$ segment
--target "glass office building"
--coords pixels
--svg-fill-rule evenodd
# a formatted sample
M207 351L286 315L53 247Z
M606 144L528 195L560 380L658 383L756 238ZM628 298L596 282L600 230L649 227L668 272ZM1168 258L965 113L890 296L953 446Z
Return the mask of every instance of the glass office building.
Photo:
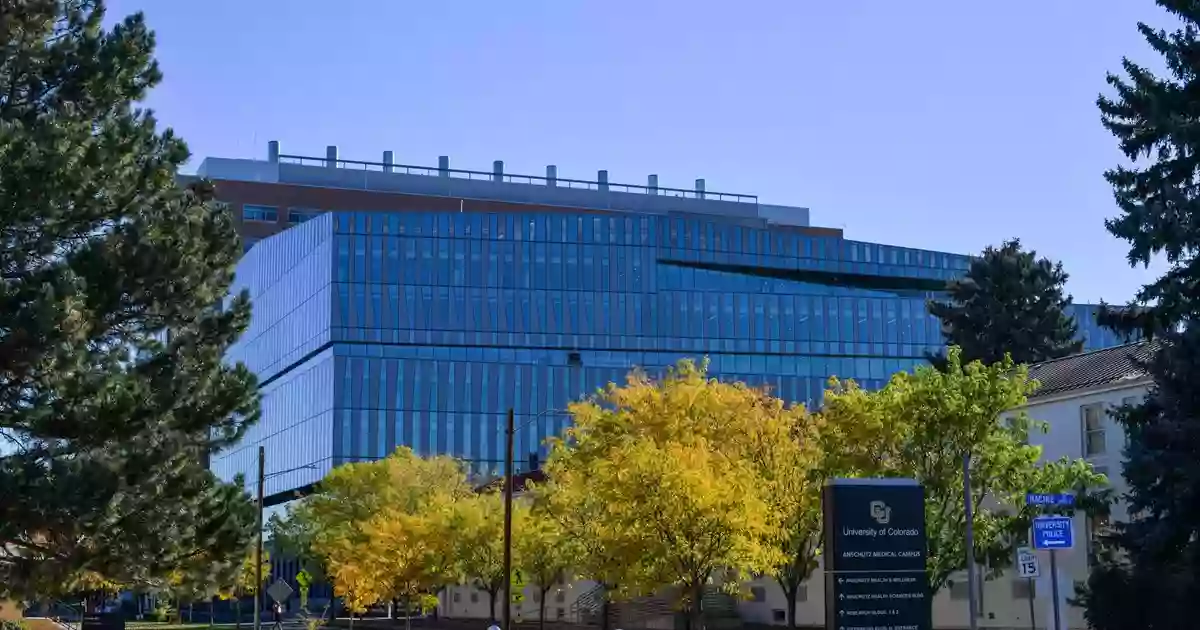
M482 474L502 468L505 410L516 412L518 469L533 465L543 439L564 429L566 404L641 366L654 371L686 357L708 357L714 375L768 386L785 401L817 402L830 375L854 379L868 387L879 387L895 371L910 369L942 346L938 322L927 313L925 302L969 265L966 256L854 241L775 224L715 216L591 212L583 210L480 212L406 210L402 212L328 212L254 244L238 267L236 289L249 291L254 303L253 323L229 355L260 374L263 416L239 447L213 456L212 467L222 478L254 474L259 444L270 461L265 493L281 500L319 480L336 464L380 458L402 444L422 454L453 454ZM1076 312L1088 347L1113 346L1117 338L1094 325L1094 307L1079 305Z

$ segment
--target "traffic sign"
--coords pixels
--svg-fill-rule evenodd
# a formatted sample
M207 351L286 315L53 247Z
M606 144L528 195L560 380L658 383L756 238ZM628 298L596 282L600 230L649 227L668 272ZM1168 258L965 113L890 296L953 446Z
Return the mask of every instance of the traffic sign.
M1054 494L1032 493L1027 493L1027 505L1055 507L1064 506L1073 506L1075 502L1075 495L1067 493Z
M277 602L282 603L292 594L293 590L283 579L277 579L267 590L267 594L274 600Z
M1016 555L1016 563L1019 577L1031 579L1040 577L1040 566L1038 557L1032 549L1025 547L1017 548Z
M1033 546L1037 549L1073 549L1073 518L1065 516L1040 516L1033 519Z

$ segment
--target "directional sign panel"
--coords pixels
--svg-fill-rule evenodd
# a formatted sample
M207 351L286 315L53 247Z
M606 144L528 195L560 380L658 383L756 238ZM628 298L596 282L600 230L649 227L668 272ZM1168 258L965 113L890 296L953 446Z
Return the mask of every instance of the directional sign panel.
M1016 564L1019 578L1033 579L1040 577L1040 565L1038 557L1034 551L1026 547L1017 548L1016 557Z
M929 630L932 626L925 568L926 536L923 488L914 481L897 479L834 479L825 486L823 503L825 536L826 630Z
M1071 506L1075 504L1075 496L1069 493L1057 494L1047 494L1029 493L1027 496L1027 505L1054 507Z
M1073 548L1073 518L1064 516L1040 516L1034 518L1032 525L1033 539L1033 546L1037 549L1051 549L1060 550Z
M865 573L827 574L827 586L832 586L835 593L833 605L838 629L877 628L930 628L922 622L929 617L929 605L927 599L927 581L924 572L901 572L897 573Z

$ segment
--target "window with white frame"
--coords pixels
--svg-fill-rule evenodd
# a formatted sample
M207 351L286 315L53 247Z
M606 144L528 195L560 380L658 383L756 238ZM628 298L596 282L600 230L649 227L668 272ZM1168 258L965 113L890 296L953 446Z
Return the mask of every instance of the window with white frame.
M243 221L268 222L273 223L278 221L278 209L273 206L243 204Z
M1083 436L1083 456L1088 457L1106 454L1104 422L1105 413L1103 404L1090 404L1081 406L1081 421Z

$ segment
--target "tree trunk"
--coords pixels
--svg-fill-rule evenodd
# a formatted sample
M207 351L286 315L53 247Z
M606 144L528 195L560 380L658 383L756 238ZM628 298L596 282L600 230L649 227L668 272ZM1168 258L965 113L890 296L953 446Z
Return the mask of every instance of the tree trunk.
M796 607L796 601L800 584L800 580L786 580L781 577L776 579L787 599L786 614L786 627L790 630L795 630L797 626L795 617Z
M498 592L497 590L489 590L488 592L489 596L490 612L493 623L494 622L498 621L496 610L496 604L497 600ZM508 630L507 628L502 630Z
M241 630L241 604L240 597L234 597L235 617L235 630Z
M411 600L406 598L404 611L405 627L406 630L411 630Z
M194 608L194 604L189 603L188 608L188 623L190 624L194 622L193 612Z
M545 619L546 597L549 589L542 589L539 601L539 630L545 630Z
M215 616L215 603L214 599L210 599L209 603L210 605L210 614L209 625L211 628L214 624Z
M607 588L603 588L601 594L602 598L601 607L601 630L609 630L610 626L609 621L610 605Z
M696 584L693 588L694 592L693 599L693 604L690 613L691 619L690 626L690 630L704 630L703 617L703 609L702 604L704 592L704 583L698 580Z

